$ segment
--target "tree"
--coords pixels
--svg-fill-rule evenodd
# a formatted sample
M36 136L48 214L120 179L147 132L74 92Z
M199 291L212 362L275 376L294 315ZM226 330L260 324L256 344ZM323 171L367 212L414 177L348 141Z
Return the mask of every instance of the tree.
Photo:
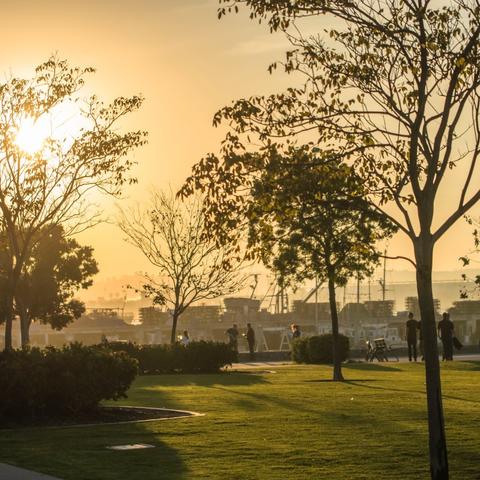
M284 62L272 64L271 71L282 64L285 71L304 81L282 93L239 100L215 114L215 125L225 120L231 128L221 150L228 160L247 143L285 143L289 139L305 136L317 146L325 159L337 158L354 166L369 192L372 205L386 216L410 239L413 249L419 299L425 354L431 478L437 480L449 478L432 289L433 252L437 241L480 200L480 190L474 182L480 149L480 5L477 1L457 0L446 3L427 0L346 1L342 0L220 0L219 17L245 4L254 19L266 21L272 31L283 31L293 45ZM441 189L459 166L464 167L462 181L457 191L458 201L451 204L447 214L437 215ZM326 27L319 35L302 36L303 21L319 16L328 16ZM212 162L211 157L203 162L204 166Z
M343 381L339 342L339 326L335 286L344 286L353 275L358 277L371 275L380 257L377 247L379 241L390 235L393 229L385 218L372 208L364 198L362 184L351 168L336 161L315 166L309 153L299 149L287 158L272 162L266 161L258 179L253 181L250 215L250 246L259 241L262 245L262 256L264 260L273 257L273 266L280 274L281 278L293 278L297 281L315 278L327 282L332 326L333 346L333 381Z
M125 182L134 182L129 172L135 162L129 156L130 152L145 142L146 133L141 131L120 132L118 128L122 118L140 107L143 98L137 96L116 98L112 103L106 105L94 96L84 100L78 95L87 75L93 72L92 68L70 67L67 61L53 57L36 68L34 76L30 79L13 78L0 85L0 210L2 225L8 240L11 261L7 267L7 284L4 313L5 323L5 349L11 348L12 325L14 309L14 300L19 282L35 241L39 241L41 232L46 235L57 225L63 225L69 235L87 228L96 222L98 213L90 199L90 194L95 191L118 196ZM36 128L63 114L69 117L73 115L82 128L72 128L65 132L47 132L44 139L32 148L33 144L23 145L20 138L25 126L29 126L28 134L33 138L39 135Z
M391 234L395 228L365 200L362 183L352 168L335 160L316 165L308 146L301 148L291 148L287 157L279 154L273 149L251 155L238 156L228 174L229 166L219 165L216 171L198 172L184 188L183 193L192 193L196 182L211 193L212 200L206 203L207 213L214 221L210 229L210 235L221 236L222 232L228 233L224 240L231 242L232 232L247 227L248 247L247 254L278 272L283 285L290 279L301 282L307 279L317 278L328 283L328 287L333 339L333 381L343 381L339 351L339 327L336 296L336 286L343 286L352 275L361 276L370 275L380 256L377 247L378 242ZM225 199L236 199L234 203L226 204Z
M127 241L139 249L152 265L158 269L158 279L145 274L146 281L141 290L152 298L154 304L165 306L171 311L172 319L171 344L175 343L178 320L181 315L192 303L231 294L241 288L245 279L239 271L241 261L232 249L218 247L215 241L206 237L204 218L202 212L202 202L198 198L186 203L179 201L174 195L161 192L153 192L149 208L143 210L139 208L123 211L119 220L119 226L127 237Z
M60 330L83 314L85 310L84 304L73 297L79 289L85 289L92 285L93 281L92 277L98 272L98 266L93 256L93 249L88 246L81 246L75 239L67 238L61 226L52 227L46 226L49 233L45 235L40 232L38 241L35 241L29 257L26 261L22 275L18 282L15 298L16 309L20 319L22 347L30 343L29 332L32 320L50 325L53 329Z

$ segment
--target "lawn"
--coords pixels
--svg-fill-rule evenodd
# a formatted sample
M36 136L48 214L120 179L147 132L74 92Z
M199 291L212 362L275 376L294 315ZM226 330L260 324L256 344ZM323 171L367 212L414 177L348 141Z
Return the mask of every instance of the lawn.
M214 375L143 376L137 380L123 404L168 407L193 410L207 414L201 417L133 424L75 428L2 431L0 438L0 461L52 474L66 480L179 479L330 479L341 480L380 479L416 480L428 478L427 442L424 372L422 364L349 364L344 371L347 382L340 384L330 382L330 368L321 366L298 366L278 367L275 373L233 373ZM480 362L455 362L442 367L444 401L452 480L479 480L480 474ZM125 452L106 450L107 445L145 443L156 445L154 449Z

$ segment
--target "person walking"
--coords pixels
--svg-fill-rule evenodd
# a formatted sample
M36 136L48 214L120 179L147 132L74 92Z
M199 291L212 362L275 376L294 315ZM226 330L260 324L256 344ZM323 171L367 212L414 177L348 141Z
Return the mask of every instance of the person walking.
M442 343L443 347L443 355L442 359L448 361L453 360L453 345L454 329L454 325L452 321L451 321L447 312L442 314L442 320L438 324L438 329Z
M408 315L408 319L406 323L406 337L408 348L408 353L410 363L413 359L416 363L417 359L417 331L420 325L418 321L414 319L414 315L411 311Z
M232 328L227 329L226 333L229 339L229 345L232 349L234 351L238 354L238 339L239 333L238 328L236 324L233 324Z
M250 358L252 361L255 360L255 332L250 323L247 323L247 327L246 336L247 341L250 355Z

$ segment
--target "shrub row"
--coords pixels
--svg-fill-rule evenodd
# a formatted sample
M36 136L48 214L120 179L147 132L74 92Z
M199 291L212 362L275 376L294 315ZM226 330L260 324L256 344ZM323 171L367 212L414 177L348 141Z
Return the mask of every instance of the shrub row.
M125 396L137 373L137 362L124 353L108 351L94 347L88 347L75 343L59 349L50 346L44 349L34 348L5 352L0 354L0 419L25 419L29 417L59 417L77 414L94 410L102 400L116 400Z
M214 373L219 371L223 367L237 361L237 354L225 343L209 341L193 341L185 346L183 344L165 345L140 345L135 343L113 342L103 343L103 347L111 350L124 352L138 361L140 374L187 373Z
M298 363L325 364L329 364L333 363L333 356L332 352L333 342L333 338L332 334L324 334L324 335L305 337L301 337L294 340L292 344L292 359ZM339 333L339 346L341 362L348 358L349 350L349 338Z

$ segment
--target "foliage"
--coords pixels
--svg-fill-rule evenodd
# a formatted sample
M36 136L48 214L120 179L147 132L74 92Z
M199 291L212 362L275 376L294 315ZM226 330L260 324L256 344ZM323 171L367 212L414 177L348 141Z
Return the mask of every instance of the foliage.
M84 100L80 95L85 79L95 69L73 67L65 60L52 57L36 68L32 79L25 79L12 77L0 85L0 211L10 253L10 260L7 271L8 277L5 317L6 321L6 348L11 348L11 327L14 297L17 292L17 285L36 241L40 238L39 233L48 225L63 225L67 235L82 231L98 222L100 213L92 202L90 196L92 192L120 195L123 185L135 181L130 172L135 162L130 156L132 151L146 142L146 133L141 130L121 133L120 122L124 117L139 109L143 101L141 96L119 97L106 104L94 96ZM19 144L17 136L26 122L33 124L48 122L62 111L83 126L76 132L70 131L66 134L53 131L34 152L27 151Z
M6 420L45 416L58 417L77 414L95 409L102 400L115 400L126 397L127 392L137 373L137 362L121 352L111 352L93 347L87 347L80 344L71 344L60 349L49 347L43 350L36 348L10 351L0 354L0 388L2 392L0 399L0 419Z
M291 359L297 363L307 363L308 356L307 352L308 338L310 337L301 336L293 340L291 344Z
M113 351L122 351L138 361L140 374L179 373L215 373L225 366L230 365L237 360L237 354L226 343L207 341L193 341L185 345L177 343L166 345L140 345L130 342L107 342L102 346Z
M93 284L92 276L99 272L97 263L93 257L93 248L88 246L81 246L75 239L66 237L62 226L45 227L48 233L41 233L40 238L35 244L25 265L24 272L19 282L16 298L17 303L27 317L28 322L34 319L50 325L54 329L60 330L73 320L79 318L85 310L83 303L73 298L78 289L85 289Z
M323 335L304 337L300 337L294 340L292 346L292 358L296 363L319 364L332 364L333 362L332 350L333 342L333 334L323 334ZM337 343L340 361L344 361L348 358L349 348L349 339L346 335L339 334Z
M242 262L233 248L219 247L213 239L207 237L201 199L196 198L189 202L182 202L173 195L162 192L153 192L150 205L147 209L137 208L122 212L118 225L126 235L128 241L140 250L153 266L158 269L157 276L144 275L146 282L140 290L152 299L154 304L165 306L172 312L172 321L171 343L175 342L178 317L193 303L203 300L216 298L236 292L243 285L245 278L238 273Z
M327 162L334 158L353 167L362 180L373 207L383 213L410 239L415 259L405 258L415 266L424 344L427 391L431 475L434 480L448 478L448 464L444 425L432 284L434 249L437 241L480 200L480 189L475 180L479 173L480 136L480 2L467 0L444 2L396 0L383 2L331 0L220 0L219 17L246 5L252 19L267 22L272 31L283 31L292 45L283 62L272 64L270 72L281 66L295 84L283 92L240 99L215 114L214 124L226 123L229 128L222 146L221 157L209 155L196 166L189 188L204 187L208 192L220 165L227 176L243 169L235 166L235 158L253 144L255 151L273 148L288 149L294 143L309 141L318 151L318 158ZM309 16L314 22L324 15L326 27L314 35L301 34ZM455 199L440 209L441 191L452 184L456 186L449 196Z
M344 367L350 381L346 384L330 382L331 368L323 365L277 367L274 374L266 372L265 367L227 374L142 376L135 381L124 404L149 407L178 408L200 412L206 416L176 421L159 421L119 426L98 425L80 429L67 428L2 430L0 438L0 461L68 480L117 480L125 478L127 471L134 479L153 480L201 479L207 477L211 480L239 479L296 480L303 479L362 480L379 477L391 480L424 480L429 477L426 462L428 451L425 440L425 376L422 365L403 363L391 364L348 363ZM480 449L480 430L476 421L480 399L478 384L480 362L455 362L442 365L443 387L449 413L449 444L451 473L454 479L473 480L478 476L478 453ZM123 443L154 443L156 448L118 455L106 449L105 445L116 445Z

